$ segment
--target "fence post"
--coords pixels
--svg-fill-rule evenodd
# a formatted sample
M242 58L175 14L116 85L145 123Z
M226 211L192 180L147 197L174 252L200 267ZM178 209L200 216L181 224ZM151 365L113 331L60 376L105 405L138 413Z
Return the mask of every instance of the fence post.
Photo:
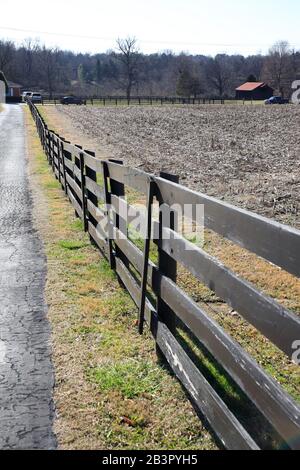
M96 171L86 166L85 170L86 176L96 183L97 181L97 176ZM90 200L97 208L98 206L98 200L97 196L88 190L86 190L86 196L87 200ZM87 210L87 212L88 219L95 227L97 226L97 222ZM85 153L95 158L95 152L85 150ZM97 245L89 232L89 237L91 242L94 246Z
M106 161L102 161L102 171L104 184L105 202L105 214L107 218L109 224L108 231L108 235L109 257L109 263L112 270L116 269L115 259L113 251L113 246L111 234L112 233L112 229L111 225L113 222L111 219L110 209L111 201L111 194L109 190L108 180L109 178L109 174L108 170L107 163Z
M75 199L80 203L82 209L84 220L84 225L85 223L86 216L85 205L85 200L83 187L82 180L80 181L78 177L76 175L75 171L73 171L73 178L76 184L80 187L82 196L82 201L80 201L80 198L78 198L77 194L74 194ZM80 152L78 157L75 153L74 158L74 167L77 167L81 175L81 152ZM82 146L75 144L75 147L81 150L82 150ZM79 214L75 211L76 217L80 218Z
M55 135L53 131L51 131L51 145L52 161L52 170L55 176L55 150L54 135Z
M52 131L48 129L48 148L49 160L49 164L52 168L53 163L52 146Z
M49 130L47 126L46 125L45 132L45 149L47 160L50 166L50 158L49 141Z
M53 140L52 142L53 137L52 130L50 130L48 131L49 139L49 164L51 165L52 169L53 172L54 170L54 162L53 153L53 149L52 144L53 146Z
M121 198L125 196L125 189L124 184L114 180L110 180L111 192L111 194ZM123 165L123 161L114 159L109 159L108 161L115 164L122 165ZM119 216L117 216L117 220L119 220ZM118 225L117 228L120 228Z
M151 238L152 218L152 214L155 182L152 178L148 181L147 196L147 223L144 246L143 259L143 269L141 273L141 287L139 309L139 317L138 324L139 334L143 335L145 316L145 310L147 291L148 269Z
M70 201L71 201L69 194L69 184L67 180L67 176L73 178L73 171L71 170L65 165L66 177L66 193ZM66 150L64 150L64 155L65 161L67 160L73 162L72 157L72 153ZM66 141L65 141L67 143L71 143Z
M159 224L160 234L159 232L158 255L158 266L159 272L169 278L174 282L176 282L177 276L177 262L161 249L161 244L163 223L167 217L170 221L169 228L173 230L176 228L175 214L171 211L169 207L165 206L164 200L158 197L160 208ZM158 296L157 311L158 316L168 327L172 333L176 328L176 317L174 313L166 303ZM169 174L164 172L160 172L160 177L172 182L179 183L179 176Z
M84 157L83 153L80 153L80 166L81 180L82 200L82 206L84 222L84 231L87 232L88 230L88 226L87 207L86 193L85 180L85 174L84 161Z
M121 198L125 196L125 187L123 183L118 182L111 179L110 182L111 194ZM126 228L123 225L124 222L118 214L115 214L115 218L113 222L116 228L120 230L123 234L127 236L127 225ZM121 260L128 268L128 262L127 257L123 255L123 253L115 243L115 254L117 258L121 259ZM113 159L109 159L109 162L121 165L123 165L123 161ZM119 283L123 284L121 280L119 278ZM113 263L115 262L113 259Z
M42 123L42 144L44 152L46 153L46 125L43 121Z
M66 176L65 159L65 158L64 142L65 142L62 138L61 142L61 146L60 144L61 150L61 158L63 171L64 185L64 189L66 196L67 194L67 183Z
M60 137L57 133L56 135L57 139L57 152L58 170L58 178L60 185L61 183L61 150L60 141Z
M56 134L53 134L53 149L55 149L56 156L57 162L57 169L55 166L55 158L54 161L54 168L55 177L59 182L60 180L60 168L59 155L58 134L54 133ZM58 175L55 173L56 169L58 171Z

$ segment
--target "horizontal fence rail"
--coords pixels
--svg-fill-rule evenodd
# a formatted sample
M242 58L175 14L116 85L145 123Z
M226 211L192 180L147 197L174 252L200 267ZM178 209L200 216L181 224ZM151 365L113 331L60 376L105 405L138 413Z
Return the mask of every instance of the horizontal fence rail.
M291 359L294 353L293 344L300 339L300 318L231 270L178 232L171 210L175 203L178 207L204 205L204 226L210 230L295 276L300 277L300 232L294 229L181 186L173 176L163 174L159 177L125 166L119 161L102 161L96 158L94 153L68 142L47 127L36 106L28 103L50 166L93 242L107 259L139 309L140 333L145 319L161 352L178 378L186 389L196 409L203 415L224 447L230 449L261 449L255 439L203 375L199 368L177 338L173 320L178 319L207 350L264 418L289 449L300 449L300 407L280 385L200 306L179 286L176 279L177 263L241 315L249 323ZM145 218L148 232L152 221L156 236L152 239L158 251L158 261L154 264L149 258L149 244L144 239L144 252L128 237L130 219L124 221L124 213L135 209L123 198L128 187L147 198L148 204ZM170 213L169 223L152 219L149 208L153 198ZM192 223L197 221L193 210L190 214ZM109 205L114 208L114 213L108 210Z

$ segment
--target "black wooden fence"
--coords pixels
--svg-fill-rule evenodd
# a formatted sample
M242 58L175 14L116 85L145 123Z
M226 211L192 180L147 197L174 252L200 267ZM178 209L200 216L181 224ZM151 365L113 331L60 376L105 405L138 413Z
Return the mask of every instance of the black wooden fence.
M234 98L226 98L206 97L200 98L168 97L162 96L158 97L144 96L133 96L129 99L125 96L95 96L93 97L86 97L82 98L83 102L88 105L116 106L123 105L148 105L152 106L159 105L203 105L214 104L219 105L240 103L241 104L245 103L245 100L237 100ZM44 96L43 104L52 104L56 105L59 104L62 97L56 96L50 99Z
M176 338L170 318L175 315L212 355L290 449L300 449L300 407L265 370L196 303L176 284L176 266L178 262L242 316L289 357L293 355L293 344L300 339L300 318L244 280L207 253L181 236L171 224L167 226L158 221L158 264L149 261L147 242L143 252L126 237L120 206L130 207L124 199L125 189L129 187L146 196L149 210L152 195L156 197L160 204L170 208L174 204L205 204L205 226L223 237L252 252L295 276L300 276L300 232L294 229L188 189L167 178L166 174L156 177L139 170L123 166L121 162L98 160L93 153L71 144L49 129L35 106L29 102L30 109L49 163L90 237L107 259L140 310L140 328L142 332L143 315L154 336L157 345L172 369L187 391L195 407L200 411L225 447L229 449L259 449L254 438L213 388ZM99 222L107 215L106 204L113 205L117 215L110 221L109 228L114 237L102 232ZM151 291L151 296L146 296L146 284Z

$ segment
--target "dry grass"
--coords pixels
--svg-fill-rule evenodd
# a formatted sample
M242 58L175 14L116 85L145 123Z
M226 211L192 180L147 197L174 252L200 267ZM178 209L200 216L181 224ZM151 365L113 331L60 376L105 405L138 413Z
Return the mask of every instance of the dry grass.
M105 261L101 259L97 250L90 245L87 237L82 231L81 223L75 218L71 207L53 176L40 146L32 120L26 108L28 138L30 179L34 193L36 223L44 241L48 262L48 277L46 291L53 342L53 358L56 375L55 399L57 414L55 426L60 448L67 449L217 449L214 440L195 414L181 387L177 381L156 358L153 340L149 335L139 336L135 328L136 309L128 294L120 287L116 278Z

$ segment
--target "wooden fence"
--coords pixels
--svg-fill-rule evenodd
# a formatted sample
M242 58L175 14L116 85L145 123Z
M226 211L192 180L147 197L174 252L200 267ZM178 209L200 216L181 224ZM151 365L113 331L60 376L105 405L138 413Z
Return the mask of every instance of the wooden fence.
M205 227L297 277L300 275L300 231L238 208L183 187L168 175L154 176L139 170L127 167L116 161L99 161L94 154L68 142L49 129L35 106L29 103L45 153L55 175L69 199L94 244L98 246L139 308L139 326L142 333L144 316L159 349L180 381L184 385L193 404L206 420L226 449L259 449L257 442L204 376L176 336L171 318L179 319L207 350L285 443L290 449L300 449L300 407L280 385L179 286L176 281L176 268L179 263L250 323L290 358L294 355L293 344L300 339L300 318L227 268L216 259L177 233L171 216L169 225L162 224L162 218L158 223L158 264L149 261L149 243L145 242L144 253L126 236L127 232L122 215L121 206L130 207L123 197L128 187L145 196L148 204L147 226L149 231L151 216L151 200L154 195L162 207L169 208L175 203L182 207L186 204L205 205ZM115 208L116 214L109 222L109 229L114 237L102 231L99 223L107 214L107 204ZM147 295L147 285L152 295Z
M168 97L161 97L133 96L129 99L125 96L96 96L92 97L88 97L82 98L84 103L88 105L114 106L127 105L148 105L152 106L163 105L205 105L212 104L210 105L238 104L253 103L253 101L237 100L233 98L198 98ZM60 104L61 97L57 96L51 99L44 97L43 104L53 104L55 105Z

